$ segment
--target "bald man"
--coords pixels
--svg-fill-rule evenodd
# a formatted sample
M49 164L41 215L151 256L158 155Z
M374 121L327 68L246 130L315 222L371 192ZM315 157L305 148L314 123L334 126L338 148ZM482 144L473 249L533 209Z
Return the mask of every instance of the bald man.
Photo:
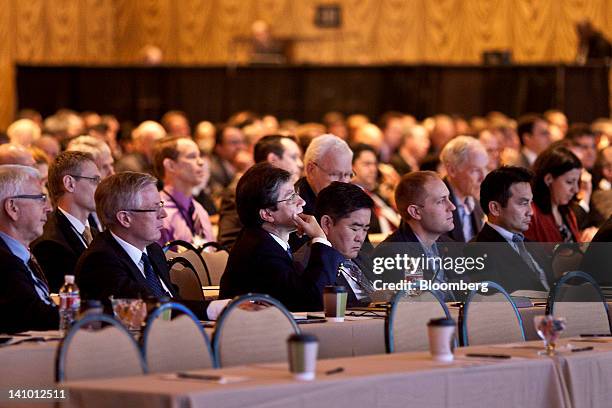
M35 161L31 152L26 148L20 145L9 143L7 144L0 145L0 165L5 164L15 164L34 167Z

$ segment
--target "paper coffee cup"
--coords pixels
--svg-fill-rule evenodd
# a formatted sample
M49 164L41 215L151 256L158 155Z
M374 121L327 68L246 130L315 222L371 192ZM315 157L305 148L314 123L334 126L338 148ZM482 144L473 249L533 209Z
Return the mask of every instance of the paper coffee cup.
M430 350L431 355L433 360L443 362L452 362L454 358L451 346L455 329L455 322L453 319L445 318L440 318L436 319L431 319L427 325L428 327L428 331Z
M304 381L314 380L315 376L318 348L318 340L315 335L305 334L293 334L287 339L288 347L289 367L294 379Z
M325 317L329 320L336 322L343 322L345 317L346 307L348 295L345 286L325 286L323 294Z

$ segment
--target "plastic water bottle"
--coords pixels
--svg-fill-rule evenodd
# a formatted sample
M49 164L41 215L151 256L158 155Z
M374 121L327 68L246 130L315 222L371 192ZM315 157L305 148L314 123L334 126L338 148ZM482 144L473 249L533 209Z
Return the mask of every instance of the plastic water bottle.
M60 316L60 323L59 330L64 337L76 319L80 308L80 297L79 290L75 283L75 279L74 275L65 275L65 283L61 288L59 293L60 299L60 306L59 310Z

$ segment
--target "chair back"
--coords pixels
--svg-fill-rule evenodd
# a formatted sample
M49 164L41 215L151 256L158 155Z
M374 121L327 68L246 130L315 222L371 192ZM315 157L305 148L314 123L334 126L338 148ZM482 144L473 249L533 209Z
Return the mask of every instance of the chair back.
M142 339L142 346L148 369L152 373L181 371L195 369L203 369L215 367L215 359L213 358L211 346L208 338L196 316L185 306L175 303L166 303L154 310L147 320L147 324ZM172 319L168 319L169 314L173 314Z
M141 375L147 372L146 364L139 348L133 337L121 323L110 316L102 314L93 314L85 317L74 324L59 345L56 354L56 382ZM89 329L93 325L100 325L101 323L107 325L97 330Z
M386 337L386 348L388 353L414 351L423 351L429 349L429 344L427 324L431 319L444 317L451 318L450 312L446 305L436 294L429 291L424 291L418 296L409 296L404 292L398 292L393 298L385 321Z
M572 271L579 270L584 256L584 253L578 243L561 243L555 246L552 257L552 269L555 280L561 277L567 272Z
M211 286L210 279L205 264L204 260L200 254L200 251L188 242L181 240L174 240L165 244L163 248L167 259L171 259L177 256L180 256L188 260L192 264L202 283L207 286Z
M489 281L484 281L487 285L488 292L484 293L474 290L470 292L460 314L460 338L462 346L475 345L481 345L525 341L525 335L522 320L516 305L508 293L497 283Z
M172 283L178 286L181 298L186 300L205 301L201 282L198 275L190 261L181 256L177 256L168 260L168 264L170 271L170 279Z
M291 334L301 333L291 314L279 301L267 295L257 294L248 294L236 298L228 304L217 320L216 328L213 337L213 351L220 367L258 363L287 361L287 339Z
M210 277L210 286L216 286L220 285L221 277L225 270L226 265L228 260L229 254L227 250L219 248L217 251L213 252L202 251L201 255L204 261L204 264Z
M612 334L612 324L610 320L609 309L601 289L591 275L581 271L572 271L561 277L554 285L551 291L547 302L546 313L566 319L566 329L561 333L561 337L570 337L582 334Z

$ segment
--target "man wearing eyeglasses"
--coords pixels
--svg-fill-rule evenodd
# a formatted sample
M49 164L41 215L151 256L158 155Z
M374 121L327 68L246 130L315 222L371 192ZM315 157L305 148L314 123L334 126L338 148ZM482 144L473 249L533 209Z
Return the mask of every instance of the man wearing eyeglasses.
M18 165L0 165L0 264L2 268L0 275L0 310L2 314L0 321L0 332L17 332L31 330L56 330L60 324L58 310L49 295L49 288L43 273L29 250L30 243L42 234L44 224L51 209L43 192L39 173L34 168Z
M305 311L322 310L322 290L325 285L336 284L335 274L344 257L332 247L321 228L314 217L301 213L305 201L295 192L290 173L267 163L259 163L250 168L239 181L236 193L237 212L244 226L230 252L228 262L220 283L220 297L229 298L251 292L267 294L279 300L292 311ZM312 237L311 254L308 263L302 271L293 261L293 255L288 243L289 234L294 231Z
M303 207L303 214L314 215L315 209L316 197L319 192L333 182L338 181L348 183L353 176L352 167L352 161L353 153L345 141L334 135L330 134L326 134L314 138L307 149L304 156L304 161L305 177L302 177L295 185L296 190L305 203ZM298 249L307 242L307 238L301 238L293 234L290 242L292 250L296 251Z
M179 301L187 306L202 319L214 319L228 301L215 301L208 305L202 302L181 300L178 291L170 281L169 270L162 248L157 243L160 237L163 224L163 218L167 216L156 185L157 180L148 174L133 172L123 172L108 177L101 182L95 193L97 213L107 229L98 234L90 246L81 256L76 267L76 279L83 298L103 300L108 310L110 306L109 297L124 298L169 297Z
M91 154L75 151L60 153L49 168L48 188L52 201L56 208L49 216L44 228L43 235L33 242L31 247L49 282L50 291L57 293L64 282L64 275L74 274L74 269L79 257L89 245L94 237L98 232L96 225L90 217L95 210L94 194L101 177L100 172Z

